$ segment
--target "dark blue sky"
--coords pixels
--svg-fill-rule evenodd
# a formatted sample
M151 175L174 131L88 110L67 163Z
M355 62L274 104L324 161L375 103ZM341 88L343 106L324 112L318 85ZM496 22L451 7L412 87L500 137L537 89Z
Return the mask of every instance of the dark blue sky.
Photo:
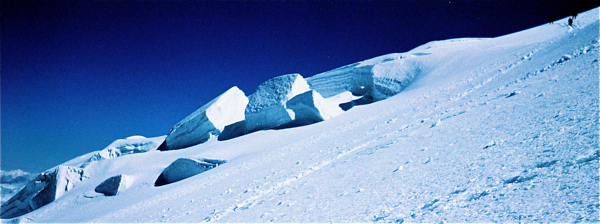
M237 86L248 95L262 82L272 77L290 73L299 73L306 77L341 66L389 53L407 51L429 41L461 37L495 37L546 23L549 16L566 17L570 12L590 9L595 5L562 1L449 1L323 2L291 1L283 2L143 1L2 1L1 51L1 168L5 170L18 169L34 172L40 172L85 153L102 149L116 139L137 135L152 137L167 134L172 125L232 86Z

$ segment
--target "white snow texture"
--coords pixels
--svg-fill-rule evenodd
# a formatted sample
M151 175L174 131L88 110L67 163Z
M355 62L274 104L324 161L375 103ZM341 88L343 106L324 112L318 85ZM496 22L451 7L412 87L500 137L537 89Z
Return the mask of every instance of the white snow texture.
M96 153L88 159L86 163L82 164L81 167L85 167L91 163L95 161L119 157L119 156L136 153L141 153L156 149L159 146L155 140L148 139L142 136L132 136L125 139L119 139L115 141L108 146L104 149Z
M209 140L211 135L217 136L223 131L224 127L239 121L244 120L244 110L248 103L248 99L243 92L236 87L233 87L197 110L181 121L174 125L166 139L166 145L168 149L179 149L191 146L205 142Z
M247 132L252 132L271 128L286 124L295 119L294 113L288 110L285 105L287 101L300 94L310 90L309 86L301 75L297 74L289 74L276 77L268 80L261 84L252 95L249 96L249 103L245 110L245 116L247 128Z
M169 147L181 149L164 151L130 145L129 155L121 156L127 144L107 148L111 150L92 152L62 164L40 175L1 207L3 222L61 222L65 223L152 222L397 222L600 222L598 133L599 127L599 12L597 8L579 14L570 27L567 18L519 32L494 38L466 38L429 42L408 52L385 55L315 75L306 79L298 74L279 76L265 82L245 102L245 96L234 87L177 124L169 135L146 139L137 137L123 141L149 141L158 145L166 139ZM129 180L126 188L119 175ZM205 141L213 135L219 135L217 140Z

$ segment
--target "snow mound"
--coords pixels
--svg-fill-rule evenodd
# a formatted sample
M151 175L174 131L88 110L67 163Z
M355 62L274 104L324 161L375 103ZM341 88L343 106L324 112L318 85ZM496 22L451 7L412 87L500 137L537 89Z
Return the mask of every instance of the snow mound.
M91 162L107 159L114 158L125 155L130 154L139 153L143 153L148 151L157 149L158 147L157 142L142 136L132 136L125 139L120 139L115 141L108 146L104 149L98 152L93 155L85 162L80 166L83 168L87 167Z
M154 186L161 186L179 181L201 173L211 169L217 166L226 162L222 160L207 159L201 158L179 158L168 166L169 167L165 168L156 181Z
M224 93L203 106L173 126L165 141L167 149L180 149L206 142L211 135L216 136L222 132L225 126L244 120L244 111L248 103L248 99L242 91L236 87L232 87Z
M133 178L129 176L122 174L121 174L109 178L104 181L94 189L95 192L103 194L106 196L115 196L129 188L132 184L133 182Z
M300 74L289 74L280 76L270 79L259 85L254 93L247 98L249 98L249 102L245 110L246 125L247 133L251 132L268 129L285 124L294 120L294 116L293 112L285 107L286 102L295 96L310 90L310 88L305 79Z
M0 217L4 219L16 217L30 212L58 199L74 187L74 185L83 180L83 169L65 166L59 166L54 169L43 173L37 176L34 180L29 182L23 189L8 201L2 205L1 210Z

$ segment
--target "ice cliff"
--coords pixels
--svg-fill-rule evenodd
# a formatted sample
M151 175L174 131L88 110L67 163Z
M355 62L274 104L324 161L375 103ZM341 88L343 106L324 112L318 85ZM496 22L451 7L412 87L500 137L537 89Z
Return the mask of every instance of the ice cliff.
M286 128L311 124L332 118L355 106L370 103L388 98L400 92L410 84L421 72L420 63L414 55L398 54L389 54L339 68L304 79L300 74L290 74L278 76L268 80L258 86L254 93L246 98L240 90L234 87L196 111L175 125L167 137L161 149L178 149L188 147L205 142L212 136L217 136L218 140L226 140L261 130ZM212 111L229 111L218 113L209 113ZM245 105L242 115L241 109Z
M173 126L165 141L165 145L160 149L179 149L191 146L205 142L212 136L218 136L223 130L225 126L239 121L244 120L244 110L248 103L248 99L243 92L236 87L232 87L227 91L203 106Z
M61 197L73 188L76 183L81 181L85 178L83 169L79 168L64 166L59 166L37 176L34 180L28 183L25 187L9 200L1 206L1 218L10 218L22 215L37 209Z

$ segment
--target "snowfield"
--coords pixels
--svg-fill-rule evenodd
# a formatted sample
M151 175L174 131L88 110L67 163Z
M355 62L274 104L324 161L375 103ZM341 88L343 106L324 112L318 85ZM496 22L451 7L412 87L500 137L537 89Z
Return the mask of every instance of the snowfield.
M245 114L253 113L254 127L283 124L263 119L286 117L287 123L298 115L312 117L324 116L320 122L308 125L248 132L247 124L238 117L227 120L212 118L200 109L185 121L202 117L202 122L213 125L205 133L230 127L245 135L236 135L223 141L211 136L204 143L177 150L157 151L158 146L167 136L148 138L135 137L114 143L103 151L92 152L48 170L83 170L77 181L62 181L55 185L67 189L55 200L33 211L25 198L40 195L31 189L27 197L18 195L2 206L4 222L357 222L599 222L600 198L598 127L599 115L599 9L594 9L577 16L571 28L565 19L497 38L465 38L430 42L405 53L390 54L339 68L300 80L301 76L286 75L295 82L280 89L277 84L262 87L261 93L250 97ZM6 212L10 205L25 213L17 217L9 217ZM233 105L214 103L220 108L234 107L241 111L240 102L225 101ZM153 149L139 148L133 141L152 142ZM347 105L344 112L327 106L333 103ZM120 149L120 156L110 156L109 149ZM269 97L255 98L261 94Z

